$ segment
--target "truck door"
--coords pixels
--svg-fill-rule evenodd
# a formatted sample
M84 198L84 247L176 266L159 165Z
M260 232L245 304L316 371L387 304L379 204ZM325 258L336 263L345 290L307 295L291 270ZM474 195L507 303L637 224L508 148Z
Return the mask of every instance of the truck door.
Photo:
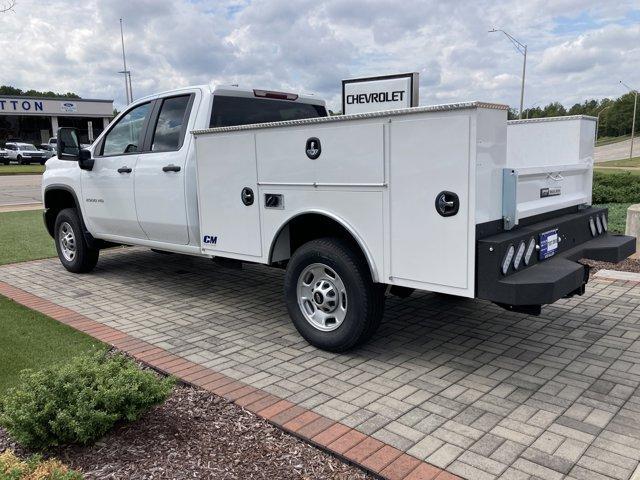
M85 219L93 232L132 238L147 238L138 222L134 199L134 171L138 163L139 152L144 135L144 129L151 111L152 103L148 102L134 107L109 128L109 130L94 152L95 162L92 171L81 170L82 200L84 205Z
M174 244L185 244L189 242L185 197L185 166L190 142L187 136L187 125L195 94L192 93L158 99L154 106L145 141L145 153L140 156L135 171L135 199L138 221L149 239Z

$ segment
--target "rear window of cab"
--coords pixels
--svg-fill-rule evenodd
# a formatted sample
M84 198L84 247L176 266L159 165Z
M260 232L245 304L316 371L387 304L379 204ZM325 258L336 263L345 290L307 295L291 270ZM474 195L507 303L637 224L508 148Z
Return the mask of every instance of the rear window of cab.
M214 95L213 105L210 123L210 128L285 121L311 118L326 117L327 113L325 106L282 100L218 95Z

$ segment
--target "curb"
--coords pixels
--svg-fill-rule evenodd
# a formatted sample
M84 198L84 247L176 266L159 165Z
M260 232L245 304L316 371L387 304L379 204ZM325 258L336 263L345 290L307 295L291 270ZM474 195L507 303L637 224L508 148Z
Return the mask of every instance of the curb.
M0 205L0 213L3 213L19 211L25 211L40 210L44 209L43 202L34 202L32 203L12 204L8 204Z
M458 480L462 478L418 459L370 436L279 397L226 376L212 369L199 365L107 325L102 324L72 310L0 281L0 294L22 305L37 311L119 349L156 370L172 375L184 382L199 387L224 398L253 413L285 431L313 445L380 477L391 480Z
M604 269L600 269L593 275L593 279L601 280L622 281L636 283L640 283L640 273L612 270Z

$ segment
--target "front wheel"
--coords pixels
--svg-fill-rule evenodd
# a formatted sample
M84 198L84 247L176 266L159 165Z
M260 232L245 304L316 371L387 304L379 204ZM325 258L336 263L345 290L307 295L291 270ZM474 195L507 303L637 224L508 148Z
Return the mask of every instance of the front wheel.
M54 238L59 259L63 266L69 271L75 273L86 273L91 271L96 266L99 255L99 250L94 248L89 247L83 233L80 219L76 208L68 208L60 211L56 218L54 232Z
M382 317L384 306L384 287L372 281L367 263L359 251L346 241L336 238L324 238L311 241L296 250L288 264L285 276L285 299L288 311L297 330L310 344L322 349L335 352L345 351L365 342L375 333Z
M25 164L23 160L22 156L18 155L16 159L18 164L20 165L24 165Z

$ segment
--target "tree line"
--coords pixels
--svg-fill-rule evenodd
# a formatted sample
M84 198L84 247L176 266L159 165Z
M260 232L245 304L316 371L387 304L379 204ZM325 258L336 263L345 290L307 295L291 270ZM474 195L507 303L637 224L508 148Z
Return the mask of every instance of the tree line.
M75 93L69 92L61 94L50 91L40 91L31 89L24 91L18 88L13 87L5 85L0 85L0 96L24 97L51 98L67 98L80 99L81 97Z
M597 117L599 113L598 136L614 137L631 134L634 103L635 94L627 93L615 99L587 100L582 103L576 103L568 109L559 102L552 102L543 107L537 106L523 110L523 118L537 118L572 115L587 115ZM509 119L518 119L517 110L509 109ZM640 127L640 106L636 114L636 132Z

